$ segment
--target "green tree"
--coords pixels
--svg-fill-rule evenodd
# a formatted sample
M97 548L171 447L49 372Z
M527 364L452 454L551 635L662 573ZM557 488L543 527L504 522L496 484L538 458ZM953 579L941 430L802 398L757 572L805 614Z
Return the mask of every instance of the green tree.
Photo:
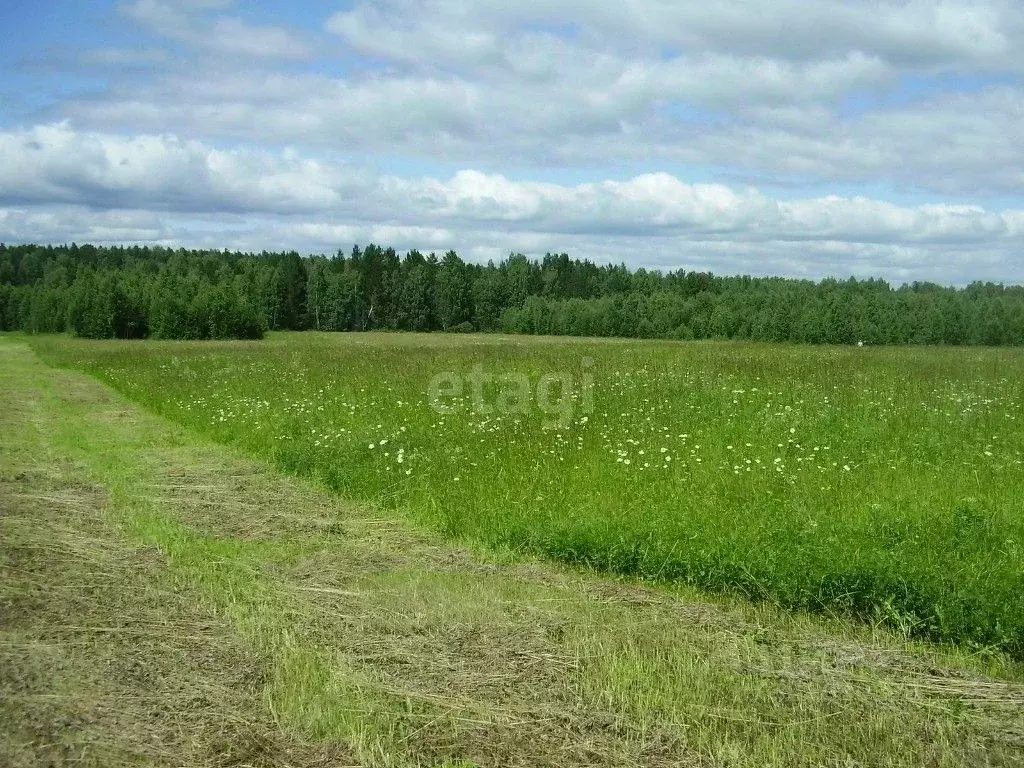
M423 260L412 264L405 269L400 302L400 327L406 330L424 332L432 329L434 287L430 266Z
M491 263L474 279L472 287L472 298L474 310L474 320L478 329L484 331L494 331L499 329L501 325L501 314L508 301L505 275Z
M472 310L471 299L471 288L465 264L454 251L447 251L438 270L435 291L435 305L439 324L442 330L450 330L470 319Z
M329 269L326 259L316 257L310 261L308 270L307 293L306 300L308 313L311 325L316 330L323 330L327 325L330 313L329 302Z

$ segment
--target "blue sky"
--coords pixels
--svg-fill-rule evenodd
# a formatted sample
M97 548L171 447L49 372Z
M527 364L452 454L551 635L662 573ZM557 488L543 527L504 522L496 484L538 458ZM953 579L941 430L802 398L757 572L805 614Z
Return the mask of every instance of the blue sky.
M5 44L0 51L0 241L125 242L326 252L373 240L403 249L455 250L472 260L554 251L639 266L817 277L854 275L958 283L979 279L1024 282L1024 48L1024 9L1009 0L803 0L692 2L661 0L597 3L586 0L394 0L299 4L221 0L138 0L91 2L9 0L0 7Z

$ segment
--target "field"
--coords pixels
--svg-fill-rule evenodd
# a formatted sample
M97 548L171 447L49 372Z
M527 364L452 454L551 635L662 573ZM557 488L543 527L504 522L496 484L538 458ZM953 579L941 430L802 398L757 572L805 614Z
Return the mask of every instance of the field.
M261 343L97 343L0 335L0 763L12 766L507 766L906 766L1019 765L1024 754L1024 670L1008 651L912 639L919 625L877 599L885 585L959 568L978 577L937 580L933 600L977 600L976 615L1013 616L998 591L1010 567L997 548L942 547L925 502L947 494L960 527L1003 541L1013 533L1014 454L1001 449L1013 431L1014 355L957 351L897 352L698 345L643 345L468 337L282 335ZM873 573L869 589L830 602L787 558L825 573ZM904 506L887 508L888 538L873 539L857 516L887 494ZM913 435L905 451L873 452L857 441L893 439ZM817 596L827 615L785 608L802 590ZM491 383L520 388L518 399L486 389L486 373L525 373ZM78 370L47 367L45 359L100 375L146 408ZM644 581L577 565L581 562L652 577ZM896 549L895 530L918 531L919 540ZM858 607L870 607L871 622L835 615ZM682 578L719 588L710 593L682 583ZM778 529L803 530L808 532L787 542Z
M41 337L32 344L50 362L91 373L136 402L184 426L322 484L343 497L399 511L453 539L515 554L539 555L604 571L727 591L788 607L855 617L917 637L1024 657L1024 381L1024 354L1016 350L785 347L747 344L632 342L380 334L281 334L259 343L91 342Z

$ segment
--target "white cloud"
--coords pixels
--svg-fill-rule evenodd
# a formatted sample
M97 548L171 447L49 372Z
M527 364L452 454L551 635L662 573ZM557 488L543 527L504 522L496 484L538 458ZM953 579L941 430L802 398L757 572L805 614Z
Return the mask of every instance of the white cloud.
M895 82L896 72L879 60L858 53L816 62L746 59L722 55L630 60L608 55L573 60L564 40L556 44L536 42L543 54L516 58L516 70L480 68L473 73L369 71L341 78L318 73L193 69L172 73L145 84L120 85L101 95L65 102L62 112L80 125L103 130L172 131L184 134L355 152L380 152L494 167L588 165L652 161L721 167L733 173L795 175L819 182L887 182L948 194L1008 194L1020 190L1024 176L1024 145L1014 139L1024 121L1024 85L991 83L972 91L924 93L890 102L886 84ZM861 94L862 107L844 107L841 100L848 94ZM548 53L557 64L545 69Z
M1016 0L722 0L713 4L662 0L595 3L588 0L358 0L311 32L256 22L249 6L229 0L129 0L120 11L145 37L47 60L49 77L73 61L99 68L104 84L42 93L20 128L0 121L0 196L7 238L139 232L139 238L215 246L327 248L373 239L429 249L455 247L475 259L558 248L613 261L787 274L872 273L959 281L973 275L1011 279L1022 275L1024 147L1016 138L1024 121L1024 17ZM922 206L893 202L895 196L939 202ZM394 172L385 176L371 169L377 157Z
M125 16L153 32L166 38L223 54L235 56L261 58L305 59L311 55L311 49L302 39L283 27L252 25L235 16L217 16L212 18L195 13L227 7L229 2L169 2L165 0L136 0L129 4L122 5L121 9Z
M441 253L453 247L465 258L481 262L506 257L511 250L538 256L546 252L566 252L602 263L618 263L667 269L713 270L720 274L784 275L811 278L830 276L882 277L894 282L926 280L958 285L975 280L1024 281L1024 267L1012 255L1019 250L1019 243L983 241L934 247L926 244L848 242L840 240L810 240L799 243L787 239L758 241L703 239L663 233L628 234L611 237L604 234L571 235L530 231L500 231L488 226L482 228L360 223L325 223L319 218L292 216L285 218L254 214L241 217L222 214L201 216L114 210L101 212L73 206L49 206L45 208L0 207L0 242L72 242L150 243L177 246L258 251L269 249L322 253L347 252L353 243L377 242L395 246L401 253L412 248Z
M289 150L273 154L248 148L219 149L168 134L122 137L111 134L74 132L66 122L18 131L0 132L0 199L18 203L80 203L97 208L136 207L182 211L285 212L327 210L347 196L361 194L366 183L343 165L329 165Z
M570 185L512 180L502 175L464 169L447 179L398 177L305 156L296 150L219 149L166 134L129 137L75 131L65 123L0 133L0 206L5 206L3 234L10 239L35 239L31 227L60 241L123 232L127 239L174 240L194 245L212 245L211 237L257 249L278 246L329 250L369 239L428 250L452 248L480 256L520 248L535 252L557 247L580 255L673 267L693 265L763 272L771 265L790 274L855 271L896 276L909 267L929 274L953 254L970 254L958 279L985 254L1001 253L1007 262L985 268L1007 280L1024 270L1008 260L1024 245L1024 210L990 211L979 205L943 204L904 206L863 197L826 196L791 200L778 200L756 189L714 184L689 184L667 173L645 173L631 178Z
M43 207L0 207L0 242L32 242L51 243L74 242L108 243L133 242L158 244L174 242L174 234L159 214L143 211L127 211L119 210L98 212L78 206L47 205Z
M427 66L436 64L438 56L465 61L461 48L493 55L502 41L539 28L569 28L585 46L632 54L652 49L735 55L791 61L821 60L856 52L905 66L948 66L962 64L1020 68L1015 47L1024 31L1017 4L1011 0L832 0L778 0L768 4L751 0L721 0L712 4L671 0L631 0L627 2L592 3L586 0L521 0L515 4L497 0L462 2L449 0L358 2L352 9L332 15L325 26L355 49ZM460 46L455 29L468 34L470 45Z

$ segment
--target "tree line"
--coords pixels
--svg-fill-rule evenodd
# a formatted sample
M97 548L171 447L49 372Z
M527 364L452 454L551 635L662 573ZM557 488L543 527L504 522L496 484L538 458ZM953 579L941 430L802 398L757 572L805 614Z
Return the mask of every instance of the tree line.
M538 261L517 253L498 263L466 263L452 250L441 256L411 250L402 257L393 249L372 244L328 257L281 253L83 245L0 245L0 330L67 332L90 338L260 338L266 330L364 331L373 329L689 339L719 338L816 343L1024 345L1024 286L977 282L961 288L918 282L894 287L881 279L811 280L716 275L682 270L664 272L572 259L566 254L548 254Z

